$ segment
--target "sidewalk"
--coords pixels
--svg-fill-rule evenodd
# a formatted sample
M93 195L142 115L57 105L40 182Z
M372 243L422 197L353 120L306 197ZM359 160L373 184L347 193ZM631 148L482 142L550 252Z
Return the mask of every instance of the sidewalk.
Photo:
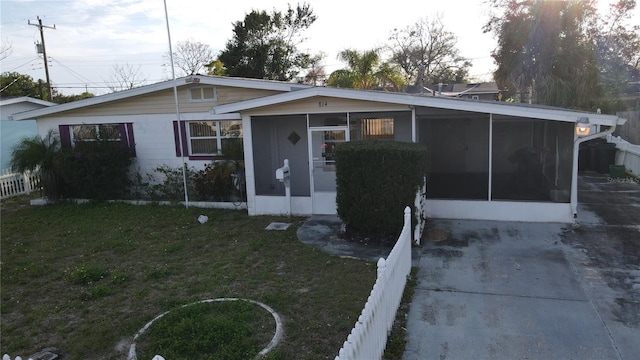
M579 217L575 225L560 224L443 220L434 221L429 229L431 237L420 250L418 279L407 323L407 344L403 360L432 359L635 359L640 353L640 236L640 184L610 182L605 175L594 174L580 176Z

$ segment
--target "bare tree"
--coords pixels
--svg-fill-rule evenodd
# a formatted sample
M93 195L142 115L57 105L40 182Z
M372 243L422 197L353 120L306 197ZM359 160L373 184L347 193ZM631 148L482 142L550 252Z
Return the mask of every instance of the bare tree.
M109 81L105 81L109 89L113 92L132 89L143 84L147 79L141 70L141 65L133 66L127 63L126 65L115 64L111 71L111 77Z
M4 41L3 39L0 49L0 61L5 59L12 54L12 44L7 41Z
M391 62L400 66L404 71L407 83L414 83L422 88L423 79L430 83L443 82L462 82L467 75L471 63L459 55L459 51L456 46L457 38L452 32L445 30L440 14L433 18L424 18L404 29L394 29L390 36L392 56Z
M304 83L316 86L323 85L327 77L324 66L322 62L326 56L325 52L320 52L310 58L310 68L304 78Z
M181 76L192 75L200 73L202 71L206 72L207 65L211 64L215 59L213 51L209 45L191 40L184 41L179 41L173 54L174 66L182 73ZM170 57L168 53L164 57L166 61L170 61Z

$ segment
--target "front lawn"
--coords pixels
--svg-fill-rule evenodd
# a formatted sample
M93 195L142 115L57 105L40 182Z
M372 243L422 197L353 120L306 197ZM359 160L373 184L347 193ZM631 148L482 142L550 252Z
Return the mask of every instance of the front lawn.
M50 346L62 350L65 359L125 359L132 337L142 326L161 313L204 299L229 297L251 299L265 303L279 313L283 321L285 334L272 359L333 359L353 326L375 281L376 267L374 263L331 256L318 249L301 244L296 237L296 230L305 218L249 217L242 211L99 203L80 205L61 204L53 206L13 208L3 203L1 222L1 353L26 356ZM265 231L265 227L273 221L294 223L287 231ZM203 224L196 221L200 214L208 216L209 221Z

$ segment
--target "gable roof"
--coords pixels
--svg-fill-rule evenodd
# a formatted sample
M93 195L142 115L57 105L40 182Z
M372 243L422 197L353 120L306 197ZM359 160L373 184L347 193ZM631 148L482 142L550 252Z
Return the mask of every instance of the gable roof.
M44 106L47 107L57 105L56 103L51 102L26 96L21 96L23 97L18 97L6 98L0 99L0 106L4 106L9 105L25 102L31 103Z
M322 96L346 99L389 103L399 105L439 108L453 110L562 121L576 123L580 118L588 117L591 124L611 125L623 125L626 120L613 115L598 114L566 109L535 105L464 99L391 92L322 87L268 80L196 75L175 79L175 86L180 87L194 84L236 87L280 91L283 93L243 101L215 106L209 111L213 114L228 114ZM163 82L77 101L24 112L12 115L15 120L31 119L134 97L173 88L174 80L168 80Z
M165 90L173 88L174 84L173 80L166 81L140 87L67 103L54 106L47 108L27 111L14 115L14 119L18 120L25 119L31 119L63 112L125 99ZM223 86L247 88L288 92L299 89L309 88L309 85L268 80L214 76L195 75L175 79L176 88L196 84L204 85Z
M598 114L574 110L535 105L463 99L433 96L422 96L414 94L359 90L323 87L312 87L302 90L285 93L233 103L216 106L211 109L211 114L221 114L239 112L262 107L286 103L320 96L356 100L382 102L411 106L431 107L436 108L512 116L570 122L576 123L580 118L587 117L591 123L611 126L624 124L627 120L614 115Z

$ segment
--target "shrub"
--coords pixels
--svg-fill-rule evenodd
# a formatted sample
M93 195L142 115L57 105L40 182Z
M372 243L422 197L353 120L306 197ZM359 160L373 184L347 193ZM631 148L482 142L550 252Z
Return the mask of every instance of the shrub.
M215 161L205 167L205 169L197 172L194 177L194 181L199 200L218 201L225 201L229 200L232 193L232 176L238 169L242 167L241 162L233 160L224 160L222 161Z
M41 182L45 195L49 200L58 201L63 194L63 182L59 169L61 153L61 149L59 136L51 129L42 139L38 136L24 138L12 148L11 159L11 167L20 172L24 172L25 170L36 171L40 174Z
M414 143L393 141L357 141L340 144L336 149L337 205L337 213L350 229L365 233L381 235L397 236L403 225L403 209L414 204L416 193L422 185L425 172L426 149L422 146Z
M183 168L181 167L173 168L165 164L156 168L154 171L159 174L163 175L164 179L161 183L149 184L147 192L149 197L154 200L184 201L185 196L184 191L184 179L186 176L187 187L187 191L190 197L195 195L196 193L194 181L195 168L189 168L185 162L184 167L185 174L183 176Z
M128 174L132 159L130 150L124 147L119 143L98 140L89 142L79 142L72 148L63 149L60 167L60 171L64 182L64 194L68 197L83 198L99 200L117 199L122 197L129 192L130 180Z

